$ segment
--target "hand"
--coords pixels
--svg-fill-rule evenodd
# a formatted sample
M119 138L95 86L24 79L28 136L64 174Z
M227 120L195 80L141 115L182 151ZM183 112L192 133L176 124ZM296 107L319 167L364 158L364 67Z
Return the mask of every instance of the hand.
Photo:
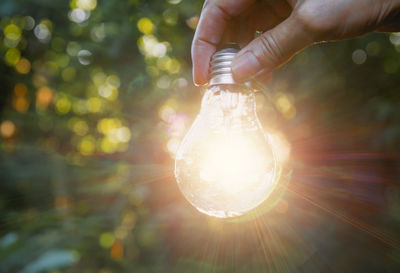
M192 46L193 72L193 77L195 85L205 85L208 81L208 72L210 60L218 45L225 42L237 42L243 47L234 60L232 66L232 73L237 81L244 81L252 77L265 81L273 70L286 62L299 51L310 45L320 42L344 39L358 36L373 31L400 31L400 0L262 0L206 0L194 38ZM265 32L257 38L253 40L255 31Z

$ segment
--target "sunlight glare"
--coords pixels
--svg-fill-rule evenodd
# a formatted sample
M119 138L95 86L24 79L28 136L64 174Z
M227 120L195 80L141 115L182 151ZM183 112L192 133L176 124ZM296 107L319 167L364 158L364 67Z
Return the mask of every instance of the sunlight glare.
M264 172L264 168L263 164L264 160L264 155L260 153L255 145L249 141L243 136L233 136L228 139L217 139L210 143L204 152L201 166L200 177L204 183L212 183L220 190L226 193L235 195L240 193L244 194L254 188L259 181L259 175Z

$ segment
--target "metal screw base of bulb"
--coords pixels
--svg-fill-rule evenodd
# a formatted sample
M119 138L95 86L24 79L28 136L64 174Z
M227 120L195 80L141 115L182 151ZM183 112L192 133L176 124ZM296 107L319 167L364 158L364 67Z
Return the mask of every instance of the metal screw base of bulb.
M216 52L213 56L211 62L211 70L210 77L209 86L220 85L232 85L237 84L233 77L231 68L232 62L235 56L240 50L238 44L230 43L222 49Z

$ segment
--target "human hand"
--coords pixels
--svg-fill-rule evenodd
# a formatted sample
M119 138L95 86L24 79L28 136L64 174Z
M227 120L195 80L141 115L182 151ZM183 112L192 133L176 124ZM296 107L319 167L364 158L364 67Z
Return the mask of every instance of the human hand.
M243 48L234 59L232 66L232 72L236 80L240 82L253 78L265 82L273 70L286 62L299 51L308 46L319 42L345 39L355 37L373 31L400 31L400 0L262 0L206 0L192 44L193 80L196 85L204 85L209 81L208 72L210 60L218 45L224 42L238 42ZM253 40L255 31L263 31L264 33Z

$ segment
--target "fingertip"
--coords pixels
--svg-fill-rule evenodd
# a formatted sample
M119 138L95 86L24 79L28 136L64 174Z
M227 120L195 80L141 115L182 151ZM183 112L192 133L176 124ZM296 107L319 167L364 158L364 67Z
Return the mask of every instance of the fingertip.
M193 82L196 87L200 87L205 85L205 83L201 81L199 81L195 79L193 79Z
M208 74L210 62L211 57L215 50L215 49L209 46L202 46L196 45L198 46L193 46L192 50L193 72L193 81L196 86L201 86L207 84L209 75Z
M206 76L205 74L197 70L199 69L194 66L193 67L193 82L195 86L202 86L206 84L207 84L208 80L208 73Z

